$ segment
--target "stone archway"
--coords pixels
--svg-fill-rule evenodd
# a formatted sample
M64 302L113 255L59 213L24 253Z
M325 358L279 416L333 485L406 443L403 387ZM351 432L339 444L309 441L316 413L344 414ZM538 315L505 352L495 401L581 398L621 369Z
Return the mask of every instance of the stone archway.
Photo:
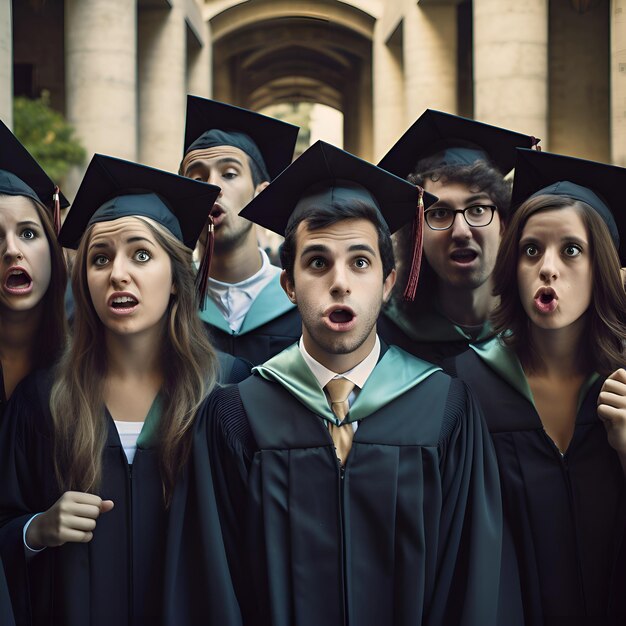
M344 145L347 150L367 159L372 158L373 147L372 78L372 41L375 18L365 12L343 3L319 1L315 3L300 1L257 0L236 5L216 15L210 21L213 44L213 96L217 99L255 110L277 103L298 101L321 103L344 112Z

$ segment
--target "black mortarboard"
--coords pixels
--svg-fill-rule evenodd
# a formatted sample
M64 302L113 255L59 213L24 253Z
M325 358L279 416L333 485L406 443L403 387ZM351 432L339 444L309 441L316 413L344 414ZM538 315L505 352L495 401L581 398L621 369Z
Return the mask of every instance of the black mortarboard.
M433 204L437 198L402 179L378 167L325 142L319 141L308 149L240 212L241 216L283 236L291 216L296 213L306 216L306 209L321 205L330 205L333 201L356 200L370 204L380 211L392 233L411 220L416 220L416 228L421 231L422 224L421 207ZM419 249L415 251L418 274L421 251L421 236L416 236L416 243Z
M208 215L220 191L219 187L200 182L157 169L112 157L96 154L91 160L77 193L75 200L59 234L59 241L63 247L77 248L83 233L92 223L109 221L128 216L144 216L152 219L166 228L189 248L193 249L205 223Z
M213 100L188 95L184 149L185 155L192 150L227 145L237 147L247 154L257 165L264 180L270 181L291 163L299 130L297 126L245 109Z
M626 262L626 241L620 241L620 233L626 233L626 210L624 210L624 189L626 189L626 168L606 164L557 154L524 149L518 149L512 197L512 206L514 210L527 199L541 195L555 195L574 199L587 203L599 214L607 225L622 262Z
M466 118L434 110L427 109L402 136L382 159L378 166L404 178L413 172L418 161L427 157L436 157L436 167L448 165L470 165L479 160L484 160L492 164L505 176L513 167L515 160L515 147L531 147L540 141L533 137Z
M415 217L419 196L419 188L388 172L343 150L322 141L318 141L308 149L240 212L241 216L283 236L290 217L295 210L304 210L309 206L338 199L356 199L371 203L380 210L392 233ZM436 197L424 192L424 203L426 208L436 201Z
M38 201L51 210L53 218L59 221L59 217L54 215L55 209L55 204L58 198L61 208L66 208L70 204L37 162L4 123L0 120L0 193L8 195L22 195Z

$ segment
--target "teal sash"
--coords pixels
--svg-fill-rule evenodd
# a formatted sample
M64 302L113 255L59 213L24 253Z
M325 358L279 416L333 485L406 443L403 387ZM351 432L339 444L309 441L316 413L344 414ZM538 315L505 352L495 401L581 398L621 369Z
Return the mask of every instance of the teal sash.
M256 297L244 319L242 326L238 332L232 331L223 315L209 296L206 297L204 310L199 312L200 319L230 335L242 335L252 331L269 322L283 315L295 306L287 297L280 284L280 274L277 274L267 286Z
M385 405L414 387L441 368L416 358L396 347L391 345L374 369L351 407L346 419L347 423L360 420L371 415ZM302 356L298 345L294 344L262 365L255 367L252 371L266 379L280 384L311 411L323 418L336 424L340 424L330 409L326 396Z

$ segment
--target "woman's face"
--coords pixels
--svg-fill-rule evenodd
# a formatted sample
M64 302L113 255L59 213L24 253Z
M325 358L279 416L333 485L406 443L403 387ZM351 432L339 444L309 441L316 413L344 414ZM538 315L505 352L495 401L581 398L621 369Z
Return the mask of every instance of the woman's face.
M0 197L0 241L1 265L0 310L6 312L22 312L29 311L40 305L50 284L51 276L51 261L50 246L38 213L32 201L24 196L4 196Z
M171 296L175 291L172 280L172 267L169 255L157 241L151 229L141 220L134 217L124 217L113 221L98 223L94 226L86 255L86 269L88 288L96 313L107 330L115 334L128 336L161 330Z
M581 217L573 207L542 211L530 217L524 227L519 245L519 256L517 274L520 299L527 315L532 323L541 329L552 330L566 328L581 318L590 306L592 295L592 268L589 235Z

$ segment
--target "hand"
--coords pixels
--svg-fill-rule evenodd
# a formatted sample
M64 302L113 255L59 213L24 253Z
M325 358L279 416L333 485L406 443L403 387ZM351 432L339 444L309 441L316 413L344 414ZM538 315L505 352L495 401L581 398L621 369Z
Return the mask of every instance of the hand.
M598 397L597 406L598 417L602 420L606 429L609 444L622 456L626 457L626 369L619 368L606 379Z
M91 541L98 517L112 509L115 504L110 500L103 500L98 496L87 493L68 491L63 494L51 508L33 519L26 532L26 542L30 548L37 550L46 547L54 547L62 545L67 542L87 542Z

